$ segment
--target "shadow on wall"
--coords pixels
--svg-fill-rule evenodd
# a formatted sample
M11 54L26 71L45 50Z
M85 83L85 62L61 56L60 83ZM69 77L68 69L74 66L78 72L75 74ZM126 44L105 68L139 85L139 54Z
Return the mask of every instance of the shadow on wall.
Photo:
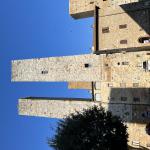
M115 116L116 115L120 116L123 120L127 122L144 124L150 122L150 88L112 88L111 90L109 99L110 101L108 108L108 110L112 112Z
M141 30L144 30L149 36L150 32L150 27L149 29L150 23L150 2L149 0L145 1L141 0L140 2L125 4L119 6L122 8L126 13L127 11L127 13L141 28ZM143 8L145 9L142 9ZM134 10L136 11L133 11Z

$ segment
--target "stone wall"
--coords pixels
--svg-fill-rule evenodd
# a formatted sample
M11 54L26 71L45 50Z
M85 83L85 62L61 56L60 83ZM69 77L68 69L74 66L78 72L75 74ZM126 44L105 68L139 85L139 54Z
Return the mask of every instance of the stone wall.
M150 46L150 42L148 42L140 43L142 41L138 40L143 37L149 37L150 31L149 27L150 25L149 19L150 17L150 13L149 8L150 10L150 4L148 5L137 3L136 5L131 4L113 7L109 7L100 9L99 14L99 22L98 20L99 28L99 50L106 50L117 49L126 48L137 47Z
M98 55L87 54L87 55L68 56L64 57L54 57L34 59L24 60L18 60L12 61L12 81L84 81L82 82L91 81L99 81L101 77L100 76L100 59Z
M64 99L62 98L55 100L57 99L53 99L33 98L29 98L25 99L20 99L19 102L19 113L20 115L33 116L45 117L54 118L63 118L71 113L75 113L75 111L80 111L86 108L90 107L94 105L98 105L100 103L94 102L92 102L88 99L80 99L80 100L68 98Z
M150 143L150 137L146 132L145 130L146 126L146 121L145 123L133 122L131 121L135 111L132 110L133 105L119 104L102 103L98 102L92 102L88 99L67 99L59 98L61 99L56 99L50 98L52 99L40 98L28 98L24 99L20 99L19 102L19 113L20 115L31 116L45 117L52 118L63 118L70 114L70 113L74 113L77 111L82 111L82 110L90 107L95 105L99 106L102 105L105 109L110 111L115 115L119 116L124 120L128 127L129 139L129 145L135 147L134 143L138 143L137 144L136 148L141 146L146 148L150 148L148 146ZM143 108L145 107L149 108L149 106L143 106ZM140 114L136 112L138 115ZM143 105L139 106L140 107ZM139 110L141 109L136 109Z
M140 0L112 0L114 1L110 0L105 1L101 0L70 0L70 6L69 8L70 14L73 18L77 19L89 17L92 17L94 14L95 5L101 7L99 8L104 8L110 6L108 7L115 5L119 5L128 3L137 2Z
M71 89L90 89L91 91L92 87L92 83L90 82L69 82L68 84L68 88Z

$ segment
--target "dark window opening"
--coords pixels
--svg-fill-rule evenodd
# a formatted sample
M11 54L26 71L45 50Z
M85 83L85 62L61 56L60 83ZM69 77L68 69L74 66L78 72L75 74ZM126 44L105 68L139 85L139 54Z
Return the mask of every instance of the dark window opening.
M138 42L141 43L150 43L150 37L142 37L138 39Z
M109 33L109 27L105 27L103 28L102 29L102 33Z
M145 69L145 71L150 71L150 61L144 61L143 64L143 69Z
M127 101L127 97L121 97L121 101Z
M94 2L90 2L90 4L94 4Z
M46 71L42 71L41 74L48 74L48 73L47 69Z
M85 68L88 68L89 66L89 64L84 64Z
M138 97L134 97L133 100L135 102L140 102L140 98Z
M127 28L127 24L122 24L124 25L119 25L119 29L122 29Z
M150 134L150 124L149 122L146 126L146 132L149 136Z
M120 62L116 63L119 65L120 65Z
M145 62L147 61L143 62L143 69L146 69L147 67L147 62Z
M133 87L139 87L139 83L133 83Z
M129 62L122 62L122 65L129 65Z
M122 40L121 39L120 44L127 44L127 40Z

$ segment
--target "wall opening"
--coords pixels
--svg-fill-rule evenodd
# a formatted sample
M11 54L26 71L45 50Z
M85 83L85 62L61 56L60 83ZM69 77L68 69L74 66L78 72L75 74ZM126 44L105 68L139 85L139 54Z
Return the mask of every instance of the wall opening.
M150 71L150 61L144 61L143 64L143 69L146 71Z
M127 40L122 40L121 39L120 44L127 44Z
M119 25L119 29L123 29L127 28L127 24L121 24L123 25Z
M140 37L138 40L139 43L150 43L150 37Z
M45 71L41 71L41 74L48 74L48 71L46 69Z
M149 136L150 134L150 121L146 126L146 132Z
M140 102L140 98L138 97L134 97L133 100L133 102Z
M121 101L127 101L127 97L121 97Z
M85 65L84 63L85 68L88 68L89 66L90 65L86 63Z
M109 27L103 27L102 29L102 33L109 33Z

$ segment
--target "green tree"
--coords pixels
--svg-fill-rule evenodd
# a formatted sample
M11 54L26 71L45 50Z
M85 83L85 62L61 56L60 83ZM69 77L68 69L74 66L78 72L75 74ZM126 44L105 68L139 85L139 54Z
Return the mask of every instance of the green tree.
M127 144L128 138L127 129L126 125L124 125L120 118L116 116L113 116L111 112L107 111L106 111L101 107L100 107L95 106L88 109L86 109L81 112L77 112L74 114L72 114L63 120L61 120L58 124L55 137L53 138L48 140L48 144L56 150L118 150L116 149L123 150L127 150Z

